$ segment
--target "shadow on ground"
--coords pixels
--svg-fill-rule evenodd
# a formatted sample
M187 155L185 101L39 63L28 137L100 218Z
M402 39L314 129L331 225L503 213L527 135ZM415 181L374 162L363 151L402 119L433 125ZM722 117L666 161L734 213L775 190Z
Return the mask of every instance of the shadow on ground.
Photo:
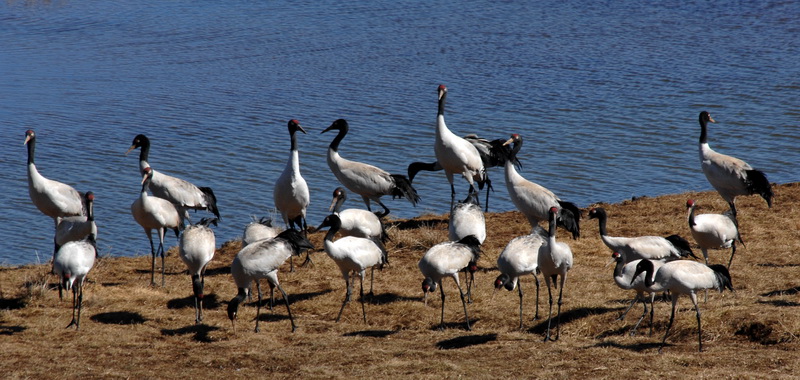
M123 311L118 311L116 312L109 312L96 314L90 317L91 320L99 323L108 324L127 325L142 324L147 321L141 314L135 312Z
M485 334L483 335L468 335L441 341L436 343L437 348L446 350L451 349L458 349L488 343L497 340L497 334Z
M186 335L193 334L192 339L198 342L207 343L217 341L209 335L210 333L220 329L217 327L210 326L203 324L197 324L175 329L162 329L161 332L163 336L171 336Z

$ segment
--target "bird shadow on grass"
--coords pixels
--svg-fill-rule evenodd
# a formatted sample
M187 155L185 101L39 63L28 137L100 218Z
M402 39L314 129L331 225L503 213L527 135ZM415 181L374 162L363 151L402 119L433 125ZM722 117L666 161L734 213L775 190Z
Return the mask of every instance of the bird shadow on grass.
M359 331L351 332L343 334L343 336L348 337L355 337L353 336L363 337L384 338L388 336L396 333L398 331L388 330L363 330Z
M415 219L399 221L394 221L385 223L385 228L395 227L399 230L411 230L418 229L424 227L436 228L449 222L447 219L441 218L443 219L433 219L419 220Z
M20 297L18 298L0 298L0 310L16 310L24 308L26 306L26 302Z
M172 276L181 276L185 275L188 276L186 270L178 271L173 271L167 270L163 273L165 277ZM160 281L161 271L160 266L160 262L158 262L156 268L155 279L158 283ZM140 274L150 274L152 270L146 269L134 269L135 273Z
M765 267L777 268L796 267L800 266L800 263L777 264L776 264L774 263L760 263L755 265Z
M566 311L562 311L560 321L562 325L593 315L603 314L619 310L619 308L594 307L592 308L579 308ZM546 333L548 321L546 314L542 317L542 321L538 324L528 329L527 332L535 334L542 334ZM558 318L554 310L552 317L553 319L551 323L551 329L555 328Z
M800 286L795 287L782 290L776 290L769 292L761 294L759 296L766 297L782 296L789 295L795 295L799 293L800 293Z
M800 303L791 301L781 300L774 300L764 301L760 300L756 303L763 304L769 304L774 306L783 307L795 307L800 306Z
M316 298L329 293L333 290L329 289L324 291L312 292L300 293L288 294L289 301L291 304ZM279 304L280 299L280 303L284 303L281 296L277 295L275 305Z
M459 349L477 345L484 344L497 340L497 334L491 333L493 334L473 335L468 335L440 341L436 343L437 348L445 350L454 349Z
M208 277L212 276L223 275L228 275L231 273L230 266L222 266L222 267L207 269L205 272L204 276Z
M592 347L605 348L615 348L638 352L642 352L646 350L655 349L660 347L661 343L656 342L644 343L625 344L621 344L614 342L604 341L596 344ZM665 346L666 347L672 346L668 342Z
M404 296L394 293L384 293L380 294L374 294L370 296L369 294L365 294L365 301L370 304L374 305L387 304L396 302L409 301L422 301L422 297L408 297Z
M173 309L194 308L195 304L194 295L183 298L177 298L167 301L167 309ZM202 304L203 309L218 309L221 305L217 295L212 293L213 294L206 294L203 299Z
M265 322L274 322L281 321L289 319L288 315L282 314L278 314L274 312L270 312L267 307L266 311L263 307L261 314L258 321ZM255 318L252 320L255 321Z
M5 335L13 335L17 333L20 333L26 330L28 328L21 326L11 326L3 324L0 324L0 336Z
M106 324L129 325L142 324L148 320L140 314L135 312L123 311L118 311L116 312L109 312L96 314L90 317L91 320L95 322Z
M465 322L461 321L457 322L445 322L444 325L436 324L429 329L432 331L440 331L452 329L458 329L466 331L471 331L467 330ZM475 326L473 325L481 319L475 318L470 320L470 326Z
M205 343L211 343L217 341L210 336L210 333L219 329L219 327L210 326L203 324L196 324L176 329L162 329L161 334L165 336L173 336L194 334L193 335L192 339L198 342Z

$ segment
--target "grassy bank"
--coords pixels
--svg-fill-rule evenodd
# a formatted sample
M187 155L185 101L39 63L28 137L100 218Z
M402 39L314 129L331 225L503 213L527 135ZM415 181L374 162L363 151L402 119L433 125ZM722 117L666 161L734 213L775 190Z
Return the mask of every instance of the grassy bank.
M426 308L422 303L421 276L415 264L429 246L447 239L447 216L427 216L392 223L389 228L391 265L375 275L375 297L366 305L369 324L362 323L358 298L345 309L341 323L333 322L344 295L344 283L334 263L321 251L312 254L315 264L288 274L288 262L279 277L288 295L299 330L291 334L285 307L280 300L272 313L264 309L260 333L254 333L255 303L241 307L236 334L232 330L224 309L236 292L228 268L241 243L235 241L222 244L206 275L206 323L195 326L190 279L173 247L167 260L167 287L149 287L150 256L99 259L85 289L82 330L64 329L71 319L71 301L60 301L48 265L0 268L0 370L6 378L276 378L332 378L398 375L416 378L458 377L617 378L753 377L790 378L800 373L800 295L800 183L776 186L774 208L768 209L760 197L740 198L737 203L745 248L738 250L731 269L735 293L709 293L708 302L701 302L705 352L697 353L696 319L688 298L683 298L664 354L656 353L669 317L669 303L657 303L654 336L648 336L646 320L635 337L626 334L642 310L637 306L624 321L615 320L634 294L620 290L613 282L609 250L600 242L596 220L582 219L582 238L571 241L561 229L558 238L570 244L576 260L565 287L560 341L542 343L547 313L547 291L542 282L540 320L532 321L535 290L532 278L525 278L525 330L517 330L518 295L504 290L489 303L497 271L494 262L508 240L531 230L524 218L517 212L487 214L487 237L469 311L474 330L463 330L463 313L453 281L445 281L447 329L438 331L440 299L436 293ZM726 205L715 192L663 196L607 205L609 234L618 236L678 234L692 241L686 220L685 201L691 197L704 207L702 213L725 211ZM730 250L711 250L710 260L726 264ZM322 249L322 232L309 235L318 249Z

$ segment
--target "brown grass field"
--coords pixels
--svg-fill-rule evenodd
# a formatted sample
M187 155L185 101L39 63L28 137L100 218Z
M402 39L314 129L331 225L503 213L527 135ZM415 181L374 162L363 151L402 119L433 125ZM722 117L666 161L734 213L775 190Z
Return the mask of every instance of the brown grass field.
M624 321L616 320L634 293L621 290L613 283L609 251L599 239L597 221L582 219L582 238L572 241L562 229L558 238L571 246L575 259L565 287L560 341L543 343L547 312L547 292L542 281L540 320L532 321L535 291L532 278L525 278L525 330L518 331L518 295L504 290L490 300L497 271L496 258L511 238L527 233L531 228L518 212L487 214L487 235L469 311L473 329L467 332L458 293L452 281L446 280L446 329L438 330L440 301L437 291L424 307L417 262L428 247L447 239L447 216L425 216L406 221L394 221L389 229L391 265L375 275L375 297L367 302L368 325L363 323L357 293L338 324L334 322L346 290L337 266L322 251L322 232L309 235L318 249L312 256L315 264L288 274L288 262L280 276L299 329L292 334L285 307L278 295L274 312L263 308L260 333L254 333L255 302L242 306L235 334L226 315L226 304L237 293L228 268L241 243L237 241L223 243L208 270L206 280L206 312L204 324L195 325L190 278L174 247L167 258L167 287L149 287L149 255L132 258L102 257L96 264L86 285L81 330L65 329L71 318L71 298L59 302L55 277L48 274L49 265L0 268L0 371L5 379L32 378L384 378L391 375L420 378L800 378L800 182L776 186L772 210L757 196L739 198L740 225L746 248L738 250L731 269L735 293L710 291L707 303L699 296L702 315L704 352L697 352L696 318L690 300L683 296L664 354L657 352L669 318L670 303L656 302L655 332L649 337L646 318L635 337L626 334L641 312L638 304ZM610 236L623 236L679 234L692 242L686 219L685 201L691 197L704 207L699 213L722 212L728 207L715 192L646 197L607 206ZM710 262L726 264L730 250L711 250Z

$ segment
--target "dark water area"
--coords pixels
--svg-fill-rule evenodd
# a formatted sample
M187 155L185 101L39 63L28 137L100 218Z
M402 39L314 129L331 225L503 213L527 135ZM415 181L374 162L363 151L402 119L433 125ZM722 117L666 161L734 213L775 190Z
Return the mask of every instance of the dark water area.
M128 209L140 192L136 153L124 155L134 136L144 132L152 141L150 164L157 170L215 189L224 220L217 230L218 244L238 237L252 215L277 217L271 191L290 154L286 121L297 118L309 134L299 136L301 170L311 190L309 224L318 224L327 213L331 193L338 184L324 158L333 134L319 134L337 118L348 119L351 130L339 149L343 157L372 164L402 175L411 161L433 161L437 85L448 85L447 127L459 135L474 133L494 140L517 132L525 138L522 175L580 206L641 196L711 189L700 169L697 144L699 111L709 110L717 122L709 130L709 142L716 151L737 156L766 172L773 183L800 181L800 21L800 4L793 2L506 2L458 2L375 1L364 4L328 2L142 2L6 1L0 7L0 158L4 247L0 251L0 265L47 262L52 252L52 221L33 206L27 192L25 130L34 129L38 137L36 164L43 175L95 194L100 254L118 256L149 254L147 239ZM416 208L404 200L384 199L398 219L448 211L450 190L443 173L421 173L414 183L423 200ZM496 189L490 204L491 211L514 210L506 192L501 168L490 170ZM345 207L365 207L352 194ZM456 180L460 198L466 193L466 181Z

